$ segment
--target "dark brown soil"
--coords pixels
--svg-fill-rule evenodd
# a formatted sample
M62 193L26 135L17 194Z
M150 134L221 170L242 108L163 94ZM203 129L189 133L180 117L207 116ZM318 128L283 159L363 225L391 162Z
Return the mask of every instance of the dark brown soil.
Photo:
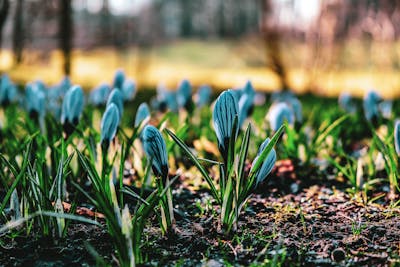
M85 243L89 244L104 257L106 261L111 261L111 256L113 249L110 239L106 231L106 227L101 228L96 226L78 223L74 223L69 226L66 240L60 240L54 241L50 239L38 238L32 234L25 238L22 234L16 238L8 236L1 237L0 258L0 266L44 266L48 267L69 266L96 266L96 259L89 253Z
M206 190L192 190L184 183L178 183L174 191L174 198L177 222L175 232L167 237L163 237L154 216L145 231L142 249L145 261L144 266L225 266L231 264L237 266L256 266L277 263L283 266L383 266L400 264L400 208L391 206L384 201L379 204L374 203L364 204L359 196L350 195L332 185L303 185L296 194L291 193L285 194L277 186L265 185L250 200L241 217L238 232L227 236L218 231L218 208L214 205ZM66 239L56 242L35 238L33 234L27 237L19 236L15 238L8 236L1 237L0 266L96 266L96 259L88 252L85 242L89 243L108 263L117 266L111 241L107 234L105 226L99 227L77 223L70 225Z
M400 263L400 209L376 204L364 204L351 199L344 192L322 186L312 186L305 189L296 195L288 194L281 197L255 195L250 201L241 219L238 232L228 237L218 232L217 215L212 210L200 216L200 210L195 208L195 200L203 198L201 194L195 197L192 194L192 202L188 203L192 208L178 220L176 234L168 238L161 237L159 229L152 228L148 233L150 242L144 247L150 261L148 265L157 264L173 266L182 264L186 266L209 264L211 266L224 266L228 263L235 265L264 265L274 260L274 256L284 266L384 266ZM184 190L180 195L185 195L185 199L190 199L188 192ZM178 204L177 210L186 210Z

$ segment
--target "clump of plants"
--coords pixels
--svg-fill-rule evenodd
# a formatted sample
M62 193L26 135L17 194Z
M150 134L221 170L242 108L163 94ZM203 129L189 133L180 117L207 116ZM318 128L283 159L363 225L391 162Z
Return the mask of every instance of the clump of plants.
M245 166L250 143L251 125L249 124L243 134L241 139L238 138L239 132L238 122L239 114L239 110L237 100L230 90L224 92L217 98L213 112L213 123L218 142L218 148L224 161L215 163L219 165L219 177L211 177L198 158L194 155L186 144L170 130L165 130L190 159L198 169L209 186L212 194L215 200L220 207L220 221L223 231L228 234L232 231L236 231L238 227L239 216L242 209L258 184L265 180L272 169L276 160L276 154L274 147L284 130L284 124L279 128L271 139L267 138L260 147L257 155L253 162L249 173L246 173Z

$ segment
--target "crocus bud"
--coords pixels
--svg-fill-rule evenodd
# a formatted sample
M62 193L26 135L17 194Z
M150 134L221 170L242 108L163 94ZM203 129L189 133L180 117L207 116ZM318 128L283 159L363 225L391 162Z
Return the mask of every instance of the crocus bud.
M113 88L116 88L122 90L123 84L125 80L125 74L123 70L120 69L115 72L113 83Z
M251 114L253 107L254 98L255 94L255 91L250 81L248 81L242 91L244 91L243 92L238 102L239 114L239 126L240 128L243 124L245 119Z
M110 94L107 101L107 105L105 106L111 105L109 104L113 103L117 106L119 113L120 117L122 117L123 111L123 96L121 90L117 89L113 89Z
M365 96L363 100L363 106L365 118L369 121L376 121L379 117L379 102L381 101L381 97L374 91L369 91Z
M215 131L217 136L219 149L225 160L227 158L229 142L230 138L236 140L238 133L239 128L237 123L235 129L233 129L235 119L238 115L238 104L235 98L230 90L221 93L217 99L214 107L213 114L213 122ZM233 132L234 136L231 136Z
M56 86L60 92L61 95L64 96L68 90L69 90L72 85L70 78L68 76L64 76L58 85Z
M84 95L83 91L81 87L76 85L77 86L72 86L67 92L64 97L62 106L61 123L63 124L68 123L75 126L78 124L84 105Z
M289 98L286 103L288 103L289 106L293 111L295 119L295 121L299 123L302 122L303 118L302 111L302 106L300 100L296 97L291 97L293 98Z
M106 104L108 96L109 96L111 90L108 84L102 84L97 87L93 89L90 93L89 97L89 101L92 105L97 106L103 105Z
M142 138L142 142L144 150L147 156L151 161L153 173L158 177L161 177L163 180L167 178L169 169L168 164L166 145L164 140L161 134L158 129L151 125L147 125L143 130L141 138Z
M39 117L43 118L45 115L45 99L46 97L44 92L39 85L35 82L34 83L30 83L26 85L25 97L26 103L26 107L30 117L36 119L40 118Z
M117 106L113 103L109 103L111 104L107 106L106 110L103 115L101 122L101 142L102 144L106 144L107 147L114 138L116 134L118 127L120 119L120 117L119 112Z
M210 102L211 94L212 93L211 88L207 85L202 85L198 90L197 95L197 99L196 103L198 107L202 107L206 105Z
M394 130L394 137L395 149L398 156L400 157L400 120L396 120Z
M136 113L134 125L135 128L139 126L144 120L146 120L150 118L150 110L148 105L145 102L140 104Z
M0 104L5 106L17 100L18 93L16 87L6 74L3 74L0 78Z
M122 88L123 97L125 101L131 101L135 97L136 91L136 86L134 82L134 81L128 79L124 81Z
M177 112L179 110L179 106L177 100L177 92L173 91L167 91L165 97L166 104L169 110L173 112Z
M279 128L284 122L286 119L289 124L293 125L294 123L295 116L292 109L284 102L279 102L281 103L276 103L271 106L268 113L268 117L270 126L273 131L277 131Z
M189 81L185 79L181 82L177 91L177 103L179 108L184 108L189 109L190 106L192 101L192 89L191 85Z
M357 110L356 105L353 100L351 95L349 94L350 93L344 92L340 94L338 100L339 106L344 110L349 113L355 113Z
M268 175L271 171L276 161L276 152L274 148L273 148L265 159L261 166L256 175L256 186L260 183L265 180ZM256 157L253 161L251 170L261 154L271 140L268 137L260 146Z
M385 101L381 101L383 102L379 103L378 108L382 117L386 119L390 119L392 116L392 112L393 102L391 100L387 100Z

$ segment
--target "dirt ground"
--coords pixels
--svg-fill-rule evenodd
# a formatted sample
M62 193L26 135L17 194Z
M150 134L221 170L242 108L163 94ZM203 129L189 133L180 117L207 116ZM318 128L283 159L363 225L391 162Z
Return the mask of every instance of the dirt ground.
M205 189L193 190L183 181L175 183L174 197L176 220L176 230L167 237L162 236L155 215L145 230L142 250L145 261L144 266L240 266L277 264L283 266L394 266L400 264L400 207L390 206L388 201L383 197L373 203L364 203L358 195L349 194L335 182L323 185L311 179L306 183L299 183L291 179L282 181L275 171L270 183L262 185L253 196L241 216L238 232L229 236L225 235L218 230L218 207L212 203L210 196ZM105 228L79 223L71 223L66 239L57 242L20 235L16 237L3 235L0 250L0 266L96 266L96 261L92 254L88 252L87 243L91 245L105 261L117 266L111 242Z

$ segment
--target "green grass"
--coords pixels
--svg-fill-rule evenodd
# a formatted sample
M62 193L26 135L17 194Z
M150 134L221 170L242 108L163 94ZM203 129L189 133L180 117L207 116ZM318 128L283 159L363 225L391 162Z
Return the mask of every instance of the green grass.
M152 215L159 216L159 200L165 196L171 185L167 184L157 190L155 180L145 181L151 170L140 144L140 128L133 128L134 115L139 102L149 98L150 93L139 93L136 102L126 104L124 116L116 139L102 159L98 117L104 110L87 107L75 132L70 137L65 138L59 121L48 115L45 120L45 132L35 121L31 120L19 106L13 105L3 108L0 148L0 182L2 190L0 211L1 233L10 236L27 236L32 235L46 237L55 242L67 235L69 226L72 221L91 223L107 229L114 247L114 254L121 266L131 266L136 263L143 263L147 256L141 249L146 235L145 230ZM393 137L394 119L400 115L398 102L394 102L394 114L391 119L382 119L379 126L373 126L366 122L361 112L349 116L339 109L335 99L321 99L308 95L302 97L304 122L293 126L285 125L273 135L265 119L269 103L256 107L252 116L246 123L247 128L240 130L239 137L230 140L228 155L221 155L217 150L207 149L196 151L192 148L195 142L202 138L209 141L208 146L217 147L217 140L211 122L211 109L207 107L199 111L162 114L156 111L152 111L152 123L172 137L166 142L171 170L172 184L179 176L178 169L184 179L191 170L205 178L200 188L206 188L212 197L204 203L196 199L197 217L209 213L215 203L220 206L219 212L211 211L214 220L219 220L226 233L218 246L222 254L230 255L231 245L248 244L244 249L251 249L255 244L266 248L256 262L268 266L281 266L286 262L287 252L283 244L270 248L270 239L276 239L278 235L266 237L260 233L254 236L246 230L246 225L239 226L240 216L245 209L248 198L254 193L255 177L258 169L274 146L279 159L290 159L299 170L308 170L316 173L321 184L328 183L327 174L337 176L337 182L355 196L360 196L364 202L378 202L382 195L399 194L398 177L399 159L394 150ZM105 227L98 218L85 218L74 215L75 209L82 201L92 203L105 218ZM137 173L135 185L139 190L139 194L123 184L125 164L137 161L142 167ZM262 152L252 171L245 169L257 155L257 149L266 137L271 137L270 143ZM353 155L353 145L362 145L366 147L366 153L358 158ZM305 227L303 210L293 210L299 217L305 235L308 231ZM366 225L352 224L352 233L359 236ZM375 162L381 152L384 167L379 170ZM88 243L87 247L98 262L102 262L101 258ZM69 202L73 208L65 214L62 202ZM390 198L392 207L397 207L399 202ZM135 202L126 202L126 196L134 197ZM381 191L384 186L389 186L390 192ZM328 166L317 165L326 160ZM298 179L308 179L299 174ZM226 264L236 264L227 259ZM152 193L146 195L148 188ZM239 235L236 230L242 231Z

